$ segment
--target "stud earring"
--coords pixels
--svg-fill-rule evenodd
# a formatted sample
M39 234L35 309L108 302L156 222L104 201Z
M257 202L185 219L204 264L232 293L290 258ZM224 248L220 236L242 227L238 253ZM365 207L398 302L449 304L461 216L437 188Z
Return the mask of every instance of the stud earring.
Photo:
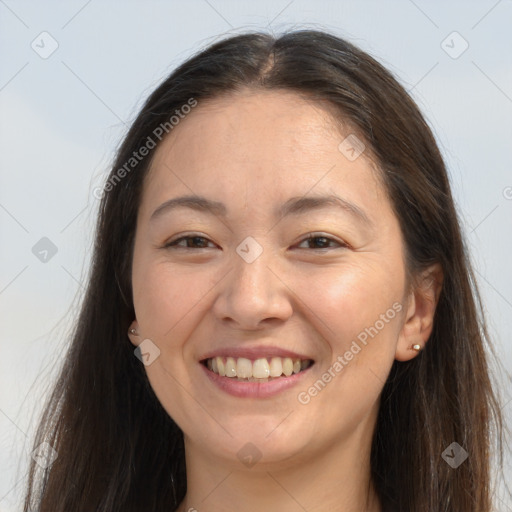
M133 335L137 335L137 332L135 328L131 328L129 332Z
M422 346L420 344L416 344L412 346L412 349L418 352L420 352L422 350Z

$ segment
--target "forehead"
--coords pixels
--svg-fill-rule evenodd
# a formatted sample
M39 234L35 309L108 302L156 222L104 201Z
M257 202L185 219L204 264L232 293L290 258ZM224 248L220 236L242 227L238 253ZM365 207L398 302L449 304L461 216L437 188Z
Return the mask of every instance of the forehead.
M342 151L345 138L351 134L350 129L334 118L328 106L288 91L255 91L240 92L201 102L173 128L172 132L162 141L156 151L149 174L146 179L143 206L149 202L153 204L179 194L188 193L215 196L224 202L236 203L237 199L233 194L244 195L244 200L267 205L269 201L284 202L288 197L307 194L309 190L319 193L346 192L363 205L375 207L375 202L382 199L382 187L373 166L364 153L353 161Z

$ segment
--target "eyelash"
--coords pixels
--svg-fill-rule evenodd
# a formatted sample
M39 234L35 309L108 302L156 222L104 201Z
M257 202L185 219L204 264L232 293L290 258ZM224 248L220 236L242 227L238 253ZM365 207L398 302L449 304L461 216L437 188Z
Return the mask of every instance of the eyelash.
M209 247L201 247L195 248L179 246L177 244L184 240L198 239L208 240L207 238L200 235L187 235L179 238L173 241L166 243L163 248L173 249L175 248L188 250L199 249L205 249ZM334 242L340 246L340 248L347 248L350 246L345 243L324 235L316 234L313 233L308 236L300 241L299 244L303 243L304 241L308 241L318 239L324 239L330 242ZM321 247L312 249L319 250L323 250L333 248L331 247Z

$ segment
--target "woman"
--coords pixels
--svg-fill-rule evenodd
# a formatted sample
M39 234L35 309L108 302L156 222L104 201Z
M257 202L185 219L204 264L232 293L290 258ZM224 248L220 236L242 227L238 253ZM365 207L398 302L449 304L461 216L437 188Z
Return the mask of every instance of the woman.
M36 505L40 511L296 511L491 512L490 454L493 426L500 441L502 417L488 371L485 324L444 165L433 136L416 105L389 72L368 55L342 39L319 31L296 31L277 38L256 32L222 40L181 65L150 96L120 147L114 167L103 189L94 254L87 291L71 346L40 427L35 446L44 442L56 452L51 464L32 464L25 509Z

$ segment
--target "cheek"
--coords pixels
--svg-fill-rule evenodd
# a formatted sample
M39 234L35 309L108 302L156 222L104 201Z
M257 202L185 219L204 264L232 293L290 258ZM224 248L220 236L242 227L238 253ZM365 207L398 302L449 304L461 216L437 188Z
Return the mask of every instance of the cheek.
M369 257L364 261L343 265L313 274L297 275L293 283L297 294L314 314L311 318L318 318L315 322L322 330L326 337L332 341L331 345L333 349L340 344L345 344L356 337L359 333L379 320L381 314L385 314L402 296L402 281L396 272L392 273L380 264L373 262ZM388 316L394 316L394 309Z
M314 407L335 432L341 424L354 429L365 414L370 410L377 399L393 363L400 323L402 281L397 273L393 275L383 267L369 260L363 265L349 264L314 275L303 276L295 281L297 293L308 307L308 320L321 335L329 354L327 360L320 361L319 379L328 383L324 389L321 385L313 384L312 388L303 389L302 399L311 399L310 413Z
M158 399L169 415L181 425L192 421L191 417L201 414L191 406L189 394L182 391L184 387L190 390L192 386L188 372L183 363L184 340L188 337L194 324L198 322L197 313L210 287L206 276L200 276L197 270L178 269L167 261L156 261L154 257L145 258L140 256L135 257L132 276L135 313L143 337L151 339L158 347L161 353L154 363L145 368L151 386Z
M176 305L182 303L177 300L177 289L180 288L182 295L184 292L183 288L176 277L171 280L171 276L166 272L164 267L160 268L153 264L142 264L138 267L134 266L133 279L133 287L134 303L136 316L142 332L148 335L155 337L159 336L165 328L170 329L173 323L173 318L176 314Z
M135 313L142 332L147 336L160 340L179 339L178 333L184 329L188 320L192 320L202 309L208 298L208 293L215 283L210 272L205 269L202 271L197 268L171 265L168 261L159 261L154 258L142 258L134 258L133 277L133 290Z

